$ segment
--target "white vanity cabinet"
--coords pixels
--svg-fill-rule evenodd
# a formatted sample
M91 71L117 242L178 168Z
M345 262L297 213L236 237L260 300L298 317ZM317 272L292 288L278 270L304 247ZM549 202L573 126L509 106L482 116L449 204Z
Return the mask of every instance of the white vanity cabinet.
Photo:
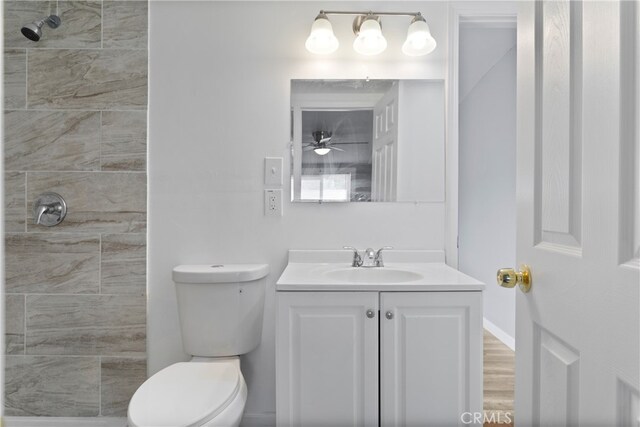
M479 289L462 291L315 291L277 291L277 426L447 426L462 425L460 418L463 412L482 412L482 294Z
M378 425L378 337L379 333L378 316L378 294L366 292L278 292L277 325L277 426L361 426ZM367 316L368 309L371 317Z
M380 292L380 426L449 426L462 425L461 416L464 412L482 412L482 292Z

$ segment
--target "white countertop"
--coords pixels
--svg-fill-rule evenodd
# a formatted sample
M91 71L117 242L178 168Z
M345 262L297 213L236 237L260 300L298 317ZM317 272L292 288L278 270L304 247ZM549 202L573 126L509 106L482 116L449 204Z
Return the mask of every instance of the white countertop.
M483 283L446 265L439 251L389 251L384 267L374 267L370 270L384 269L409 271L415 273L420 277L415 280L392 283L354 283L344 279L337 279L327 272L339 270L360 269L364 267L351 267L349 251L317 251L316 255L323 255L314 258L315 251L290 251L289 262L276 284L276 291L481 291L485 288ZM309 262L309 259L319 259L326 262ZM411 261L402 262L403 258Z

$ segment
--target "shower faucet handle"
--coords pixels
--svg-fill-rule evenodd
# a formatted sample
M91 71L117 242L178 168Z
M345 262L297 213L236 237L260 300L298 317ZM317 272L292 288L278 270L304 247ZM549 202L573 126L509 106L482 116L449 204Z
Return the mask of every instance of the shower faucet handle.
M57 225L64 220L67 212L67 206L65 200L59 194L52 192L47 192L41 194L36 200L33 207L33 211L34 223L38 225L43 225L49 227Z

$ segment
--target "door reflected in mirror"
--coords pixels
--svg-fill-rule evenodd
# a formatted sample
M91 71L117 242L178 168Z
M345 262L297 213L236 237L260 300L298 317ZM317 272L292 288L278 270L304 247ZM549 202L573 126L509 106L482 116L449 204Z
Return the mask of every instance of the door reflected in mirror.
M292 152L292 200L299 202L351 202L442 201L444 197L444 140L445 136L444 83L440 80L291 80Z

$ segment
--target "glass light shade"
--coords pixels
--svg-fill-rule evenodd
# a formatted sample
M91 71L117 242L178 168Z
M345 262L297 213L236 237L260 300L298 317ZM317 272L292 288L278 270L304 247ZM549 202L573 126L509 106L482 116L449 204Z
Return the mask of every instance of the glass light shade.
M365 19L362 23L358 35L354 41L353 46L354 50L359 53L365 55L376 55L381 53L387 48L387 42L382 33L381 27L379 23L376 19L371 18L369 19Z
M329 54L337 50L339 46L339 42L333 32L332 26L326 15L318 15L312 25L311 31L306 41L305 46L308 51L315 54Z
M422 19L417 19L409 25L406 41L403 44L402 49L403 53L410 56L420 56L429 54L435 49L437 44L435 40L432 36L429 28L426 22Z
M332 150L329 148L318 148L314 149L314 151L315 153L322 156L327 154Z

